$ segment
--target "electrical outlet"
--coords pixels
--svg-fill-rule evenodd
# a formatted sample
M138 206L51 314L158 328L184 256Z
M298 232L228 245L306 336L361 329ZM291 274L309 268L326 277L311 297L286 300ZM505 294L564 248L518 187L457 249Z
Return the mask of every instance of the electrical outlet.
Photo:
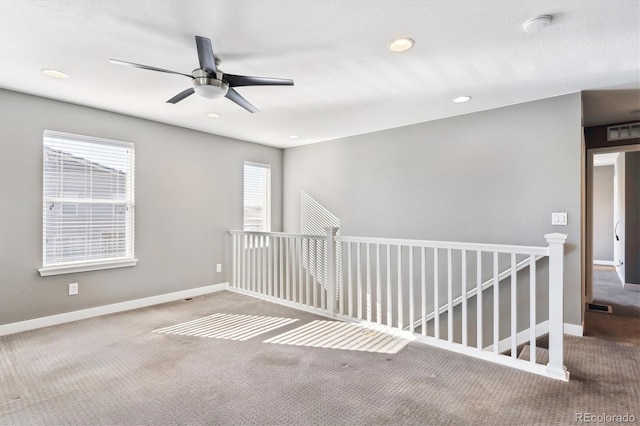
M78 283L70 283L68 287L68 292L70 296L73 295L77 295L78 293Z
M216 267L216 272L222 272L222 264L217 264Z

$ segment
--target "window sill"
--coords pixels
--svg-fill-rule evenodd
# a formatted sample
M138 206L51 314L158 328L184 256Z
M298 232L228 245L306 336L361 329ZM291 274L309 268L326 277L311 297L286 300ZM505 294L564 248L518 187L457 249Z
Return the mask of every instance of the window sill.
M40 276L46 276L66 274L91 271L127 267L135 266L139 259L132 259L130 260L109 261L103 262L94 262L78 264L57 265L45 267L39 269Z

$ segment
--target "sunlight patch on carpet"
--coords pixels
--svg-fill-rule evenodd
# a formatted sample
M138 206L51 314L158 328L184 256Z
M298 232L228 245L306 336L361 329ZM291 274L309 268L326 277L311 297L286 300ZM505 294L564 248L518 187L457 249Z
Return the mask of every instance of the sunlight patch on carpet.
M266 340L265 343L270 343L290 345L360 351L394 354L398 352L408 344L409 340L381 331L365 327L359 324L346 323L335 321L316 320L290 331Z
M299 320L288 318L258 316L217 313L209 316L176 325L153 330L154 333L173 334L178 335L204 337L243 341Z

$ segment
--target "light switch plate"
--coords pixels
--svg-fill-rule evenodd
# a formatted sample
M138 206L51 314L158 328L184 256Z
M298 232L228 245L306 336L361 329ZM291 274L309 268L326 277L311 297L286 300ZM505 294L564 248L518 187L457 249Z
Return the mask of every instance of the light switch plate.
M560 212L558 213L552 213L552 225L557 226L566 226L568 222L567 219L567 213L565 212Z
M216 272L222 272L222 264L217 264L216 267Z

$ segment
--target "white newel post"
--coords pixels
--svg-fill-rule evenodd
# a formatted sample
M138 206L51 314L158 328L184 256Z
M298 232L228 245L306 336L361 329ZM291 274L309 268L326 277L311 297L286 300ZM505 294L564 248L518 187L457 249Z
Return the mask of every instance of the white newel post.
M549 248L549 361L546 372L548 376L565 381L569 381L569 374L564 365L563 344L564 326L563 279L564 245L567 238L567 234L553 233L545 235Z
M336 302L336 297L335 293L336 287L336 256L335 237L339 227L326 227L325 230L327 234L327 275L327 309L330 314L335 314Z

